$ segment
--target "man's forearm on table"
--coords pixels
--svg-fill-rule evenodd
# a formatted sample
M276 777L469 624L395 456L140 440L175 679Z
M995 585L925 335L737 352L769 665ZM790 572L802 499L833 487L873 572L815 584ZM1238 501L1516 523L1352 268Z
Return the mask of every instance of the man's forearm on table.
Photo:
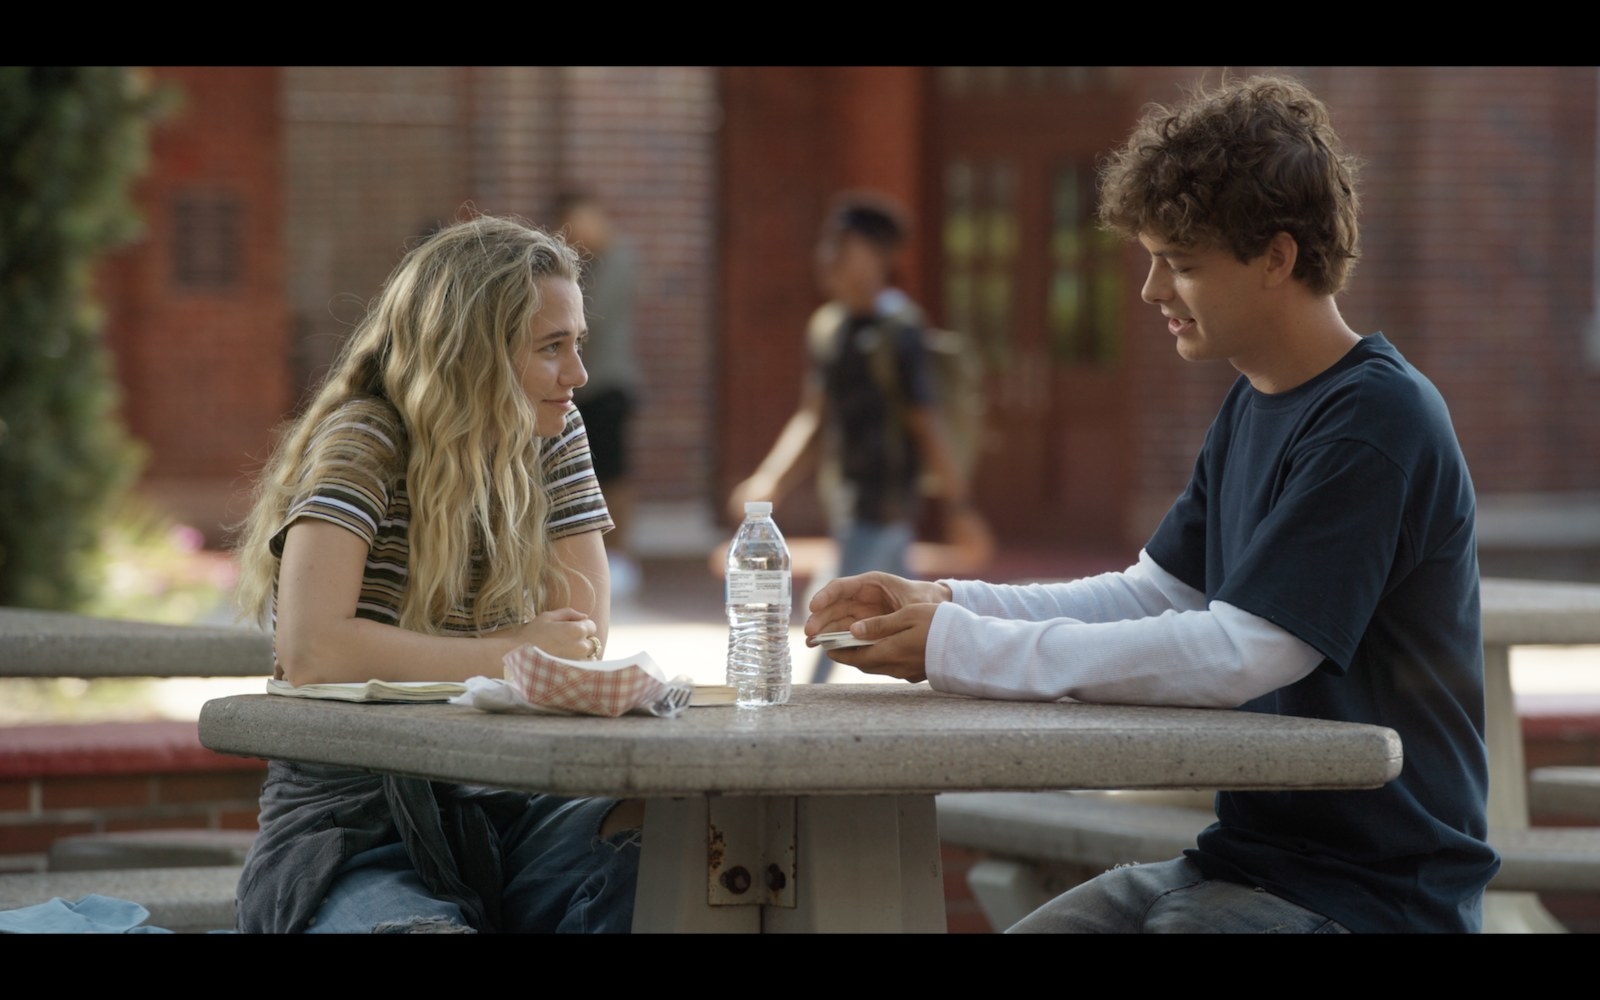
M1233 707L1304 677L1324 660L1319 652L1282 628L1223 602L1214 602L1207 611L1173 611L1135 620L1099 623L1062 618L1039 622L984 617L954 603L940 607L933 618L926 649L926 672L935 689L980 697L1013 700L1072 700L1137 704Z
M1096 623L1151 617L1168 610L1188 611L1206 608L1204 595L1161 568L1147 553L1141 550L1139 562L1123 571L1107 573L1066 582L1025 585L998 585L974 581L942 580L949 587L956 603L980 615L1017 620L1039 621L1061 617Z

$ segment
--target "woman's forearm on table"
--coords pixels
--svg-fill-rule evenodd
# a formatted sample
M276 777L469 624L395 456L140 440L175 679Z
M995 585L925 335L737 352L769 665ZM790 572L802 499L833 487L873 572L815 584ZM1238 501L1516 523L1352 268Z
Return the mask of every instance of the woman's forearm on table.
M514 631L481 638L428 635L356 616L369 544L360 536L340 525L303 517L292 524L286 534L279 569L274 642L279 672L293 684L403 680L447 680L502 673L499 659L513 647Z
M481 637L432 636L365 619L351 618L314 629L310 634L292 633L286 637L280 627L276 642L278 666L287 680L294 684L356 682L377 679L393 681L459 681L475 676L502 676L502 658L519 645L512 630Z

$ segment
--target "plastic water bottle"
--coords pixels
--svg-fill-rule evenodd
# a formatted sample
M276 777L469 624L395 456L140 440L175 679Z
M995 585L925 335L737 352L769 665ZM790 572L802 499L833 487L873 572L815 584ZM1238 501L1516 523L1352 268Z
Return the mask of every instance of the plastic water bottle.
M727 683L735 689L737 707L747 708L785 704L790 697L792 677L789 649L789 632L792 592L791 558L785 541L771 517L771 502L748 502L745 506L745 517L728 551L726 566L726 605L730 627L727 656Z

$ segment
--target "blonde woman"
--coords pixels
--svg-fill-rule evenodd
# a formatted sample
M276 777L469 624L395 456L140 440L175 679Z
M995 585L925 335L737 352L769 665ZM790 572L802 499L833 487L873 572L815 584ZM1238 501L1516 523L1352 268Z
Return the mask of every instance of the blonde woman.
M289 426L261 477L239 550L242 606L275 629L276 674L295 684L383 679L440 680L499 675L504 654L528 642L567 658L600 657L608 634L609 582L601 535L612 523L591 469L584 427L571 399L587 378L580 355L586 335L576 254L561 238L506 218L478 217L441 229L404 256L303 416ZM333 767L272 761L262 795L261 831L238 888L240 931L627 931L631 920L642 811L637 801L565 799L383 776Z

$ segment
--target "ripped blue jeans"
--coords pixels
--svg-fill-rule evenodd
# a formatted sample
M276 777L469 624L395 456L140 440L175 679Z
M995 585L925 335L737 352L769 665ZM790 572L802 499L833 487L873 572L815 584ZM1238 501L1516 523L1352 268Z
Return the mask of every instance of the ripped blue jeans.
M625 830L606 840L600 836L601 825L617 800L600 798L569 799L534 794L525 813L502 837L506 878L502 898L504 932L626 933L630 930L640 851L640 830ZM471 932L458 906L431 896L410 863L403 844L393 843L363 851L344 862L306 933L358 933Z

